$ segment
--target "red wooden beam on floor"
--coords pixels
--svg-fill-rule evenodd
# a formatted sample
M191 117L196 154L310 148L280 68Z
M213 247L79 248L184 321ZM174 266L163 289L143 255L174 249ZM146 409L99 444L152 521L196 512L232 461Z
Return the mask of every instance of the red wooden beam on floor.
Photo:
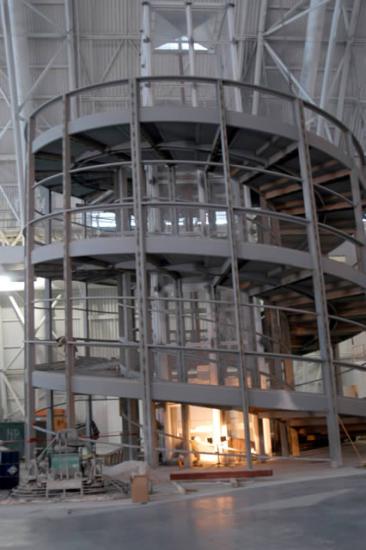
M216 469L214 470L198 471L174 472L170 474L170 480L173 481L206 480L229 479L264 477L269 477L273 475L273 470L269 469L247 470L230 470Z

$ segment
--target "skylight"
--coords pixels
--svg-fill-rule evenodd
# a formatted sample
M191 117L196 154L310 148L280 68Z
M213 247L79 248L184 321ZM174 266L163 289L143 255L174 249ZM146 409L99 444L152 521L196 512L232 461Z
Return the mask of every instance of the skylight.
M173 41L165 43L155 49L160 50L177 51L181 50L185 51L189 49L189 41L187 36L183 36ZM194 42L194 50L199 51L208 51L208 48L197 42Z

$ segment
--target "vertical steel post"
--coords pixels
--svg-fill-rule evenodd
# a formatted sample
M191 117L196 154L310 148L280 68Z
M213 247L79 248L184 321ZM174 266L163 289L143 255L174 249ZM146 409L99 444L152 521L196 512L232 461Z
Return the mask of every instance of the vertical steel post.
M151 34L151 5L149 0L142 0L142 40L141 49L142 53L141 68L141 76L152 76L152 57ZM142 94L144 106L151 106L153 103L153 97L151 85L149 82L144 82L143 87Z
M51 432L54 430L54 391L52 390L46 390L46 404L47 408L46 419L46 426L48 431L47 436L47 444L50 444L52 440L53 436Z
M354 0L352 4L352 12L348 30L347 31L347 41L344 54L342 71L337 98L337 107L336 116L338 120L343 120L346 93L349 81L349 72L352 65L351 61L352 57L352 48L354 41L356 28L359 22L360 9L362 4L361 0ZM339 137L339 130L336 128L336 136Z
M25 246L25 357L25 370L26 374L25 379L26 438L26 451L25 453L27 465L34 456L34 444L35 396L35 392L32 379L35 360L35 346L34 342L35 334L34 307L34 268L32 260L32 253L34 245L34 225L31 223L34 218L34 194L35 170L34 155L32 149L36 126L35 119L31 117L28 123L27 141L28 154L27 188L25 193L26 205Z
M327 7L322 0L310 0L309 13L308 11L305 42L304 46L302 66L300 78L300 83L310 97L314 97L317 81L319 67L321 55L323 50L322 43L325 16Z
M184 464L187 468L191 467L192 463L192 456L190 453L190 412L189 405L185 404L181 404L181 411L182 429L183 443L184 449L187 453L184 457Z
M75 90L78 86L78 73L79 75L76 53L77 49L75 31L75 12L76 6L74 0L64 0L65 21L67 56L69 90ZM70 109L72 118L75 119L78 115L78 96L73 96L71 99Z
M86 344L88 344L90 339L90 334L89 313L90 309L89 302L89 286L88 282L84 282L84 300L85 298L84 305L85 303L83 314L84 312L83 319L83 335L86 340ZM90 356L90 349L89 345L85 345L85 356L88 357Z
M278 421L280 439L281 449L281 453L283 457L289 457L290 454L289 449L288 439L287 426L285 421L281 420Z
M0 306L0 348L1 352L0 361L0 420L6 420L8 416L9 410L8 393L5 380L6 373L5 370L5 361L4 354L5 356L4 343L4 337L3 333L4 329L3 325L2 304Z
M1 5L1 9L2 27L9 86L10 98L9 108L10 108L16 159L17 182L19 197L19 211L21 224L24 224L24 185L25 159L23 126L19 112L19 108L22 98L19 92L25 82L18 82L18 77L25 80L29 73L29 66L26 62L26 50L24 46L27 40L25 28L22 23L24 23L24 13L25 7L22 2L12 3L9 8L9 0L2 0ZM19 52L14 52L14 41L19 40L18 48L24 55L19 60ZM10 9L15 10L16 13L11 16Z
M257 40L257 45L255 62L254 77L254 85L261 85L261 79L263 62L264 50L264 34L268 0L260 0L260 7L259 22ZM259 109L259 104L260 96L258 91L253 92L252 114L258 115Z
M189 62L190 76L195 76L195 51L194 49L195 45L193 33L192 3L192 0L186 0L186 21L188 44L188 56ZM191 99L193 108L198 106L197 87L195 83L192 83L192 92Z
M227 9L227 24L229 36L230 46L231 65L233 80L240 81L240 70L239 65L238 46L238 42L235 35L235 2L229 0L226 5ZM241 88L234 88L235 109L238 111L243 111L243 105L241 97Z
M64 326L65 334L65 383L66 405L66 416L68 428L73 428L75 424L75 407L73 389L73 379L75 363L75 346L73 340L73 314L72 261L70 254L71 231L71 179L70 170L71 156L69 131L70 109L70 97L64 94L63 101L63 207L64 249L63 267L64 289L64 304L65 322Z
M133 186L133 197L135 221L135 242L136 284L139 330L139 343L140 367L144 390L143 404L145 459L152 468L156 465L156 459L153 447L154 436L153 431L153 405L151 397L151 374L149 351L149 319L148 296L145 245L146 215L145 217L142 204L143 196L143 173L141 161L141 149L139 107L139 81L133 78L130 82L130 129L131 151Z
M127 328L125 325L125 317L124 312L126 304L124 304L123 299L124 294L123 275L118 273L117 278L117 292L118 296L117 299L118 321L118 337L119 341L123 340L127 340L126 336ZM122 365L127 367L125 359L125 347L124 349L120 343L119 352L119 359Z
M119 339L125 343L131 343L133 340L133 320L134 314L132 308L131 301L126 297L131 296L131 277L130 273L123 273L117 276L118 302L118 311ZM138 423L138 399L120 398L120 408L122 419L122 443L130 445L139 445L138 428L135 423ZM135 350L121 344L119 357L121 364L128 370L135 370L136 366L133 360ZM131 447L124 448L124 456L126 460L133 460L137 459L138 449Z
M221 149L225 186L226 201L228 224L228 233L230 252L232 279L232 285L234 300L236 334L238 349L239 371L244 430L246 459L248 468L252 470L252 463L250 439L249 408L249 404L247 384L247 377L243 336L244 329L243 328L240 295L240 288L236 240L235 235L235 219L233 197L233 189L230 171L229 147L227 134L225 102L224 95L224 87L222 81L218 81L217 88L217 97L220 122Z
M363 273L366 273L366 238L363 217L363 210L359 174L357 165L353 155L353 148L352 137L349 131L345 134L347 152L352 162L352 166L350 176L351 194L352 198L356 233L355 232L356 237L362 244L362 246L356 244L356 254L358 263Z
M93 398L92 394L87 396L86 407L86 434L88 438L92 438L92 432L93 412Z
M175 166L169 166L168 169L169 196L169 201L174 202L176 201L176 170ZM178 217L177 206L170 207L172 226L172 233L176 236L179 232Z
M45 336L46 340L51 341L53 340L53 330L52 307L52 283L51 279L46 279L45 284L44 299L45 297ZM54 422L53 416L54 410L54 394L53 390L46 390L47 421L47 429L49 432L53 432ZM53 359L53 352L52 348L49 344L47 347L47 361L50 365ZM52 433L47 433L47 443L51 443ZM50 205L48 205L48 212L50 212ZM49 238L46 238L46 242L50 242ZM48 198L49 200L49 193Z
M181 278L175 280L175 286L174 286L176 301L176 343L180 348L177 352L177 357L178 377L180 382L187 382L187 373L185 367L185 357L184 350L182 349L185 345L184 313L184 304L182 300L183 296L183 283Z
M238 42L235 35L235 2L231 0L227 2L227 16L228 32L230 44L230 50L232 69L233 80L240 81L239 57L238 56ZM241 90L238 86L234 88L235 109L238 111L242 111L242 103Z
M305 216L308 221L307 230L309 249L312 259L312 273L315 308L317 316L317 322L320 353L322 360L322 366L324 389L327 400L327 425L330 457L333 465L339 467L342 463L342 456L337 411L337 402L335 372L332 350L325 285L322 261L322 255L318 224L316 203L312 178L312 171L310 154L305 123L304 105L300 99L295 99L295 114L298 131L298 146L300 169L302 179Z
M319 106L325 110L330 87L330 82L332 71L332 67L336 49L336 42L338 30L338 26L341 14L343 0L335 0L334 8L328 40L328 45L324 68L323 80L321 90ZM320 116L319 115L317 125L317 134L322 135L323 133L324 125L325 121L324 117Z
M134 312L136 305L136 298L132 296L132 292L131 273L123 273L122 277L123 291L122 295L124 296L122 303L119 307L123 307L123 319L124 331L123 335L124 339L127 343L132 343L134 340L134 319L135 317ZM137 370L136 349L127 346L125 349L124 356L125 366L130 370Z

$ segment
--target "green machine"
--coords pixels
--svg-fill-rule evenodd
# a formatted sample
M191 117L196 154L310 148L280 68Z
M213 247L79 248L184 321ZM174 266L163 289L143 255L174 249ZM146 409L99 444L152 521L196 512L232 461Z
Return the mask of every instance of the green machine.
M81 474L81 464L80 457L79 453L71 452L65 452L61 453L52 453L50 456L50 469L54 477L59 478L74 478Z

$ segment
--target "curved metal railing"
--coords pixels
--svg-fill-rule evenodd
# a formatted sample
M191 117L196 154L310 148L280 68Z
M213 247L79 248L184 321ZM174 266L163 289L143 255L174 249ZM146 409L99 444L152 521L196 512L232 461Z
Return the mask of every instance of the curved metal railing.
M212 86L209 98L213 107L216 101L216 87L219 81L226 91L236 89L242 94L257 94L261 97L263 102L269 98L283 100L290 108L298 98L290 94L269 88L244 82L239 82L227 79L218 79L207 77L173 76L151 76L147 77L137 77L136 80L140 88L151 89L154 93L153 87L164 84L174 84L180 87L190 85L197 89L201 86ZM349 136L349 139L345 139L344 147L346 152L352 156L358 158L360 164L365 165L364 153L361 145L356 137L346 125L331 114L316 105L305 100L301 100L306 111L317 120L321 119L328 125L337 131L325 131L320 136L334 145L339 145L343 136ZM48 110L58 104L62 105L66 97L75 102L80 102L85 95L102 89L127 88L131 80L125 79L113 80L115 81L97 83L73 90L48 100L33 111L30 118L34 120L39 118ZM128 110L128 89L125 96L110 96L117 102L125 102L125 110ZM247 106L252 112L252 101L244 97L239 111L245 112ZM78 109L76 104L75 109L71 109L71 120L78 118ZM235 111L239 107L232 102L228 98L228 107ZM184 105L179 94L174 104ZM273 118L277 115L273 109L268 114L268 118ZM51 127L62 123L62 112L60 118ZM198 106L193 108L202 108L202 101L198 100ZM94 108L99 112L105 112L106 109ZM98 99L101 105L106 98ZM160 94L156 94L158 102ZM314 133L319 133L317 128Z

